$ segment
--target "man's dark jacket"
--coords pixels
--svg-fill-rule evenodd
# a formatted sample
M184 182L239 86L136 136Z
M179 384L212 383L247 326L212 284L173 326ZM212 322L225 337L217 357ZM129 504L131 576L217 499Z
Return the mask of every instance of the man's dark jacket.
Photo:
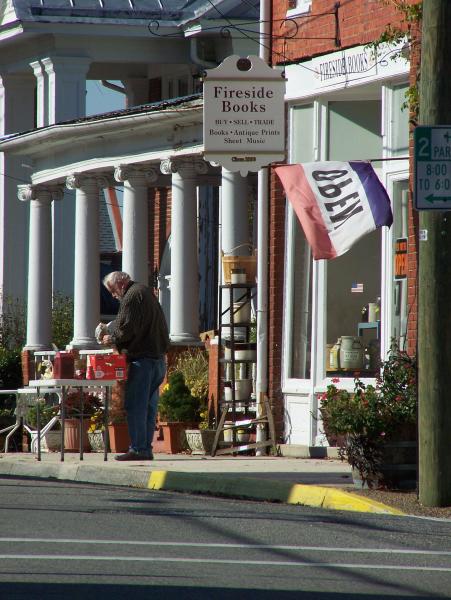
M120 302L120 306L112 335L112 340L119 352L126 351L128 361L141 357L160 358L169 350L170 340L166 320L160 304L150 289L142 284L130 281Z

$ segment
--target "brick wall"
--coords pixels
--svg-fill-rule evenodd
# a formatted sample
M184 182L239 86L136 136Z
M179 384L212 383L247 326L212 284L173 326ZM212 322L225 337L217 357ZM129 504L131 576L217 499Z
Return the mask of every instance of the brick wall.
M349 0L345 2L341 2L338 11L338 33L336 29L336 23L334 9L337 0L313 0L311 12L294 20L298 28L297 33L294 23L286 21L288 6L288 0L274 0L273 5L273 64L303 61L317 55L326 54L344 48L368 43L378 38L388 23L394 27L400 25L402 17L392 3L385 3L380 0ZM341 43L338 47L335 43L335 39L337 32ZM416 4L418 0L407 0L407 4Z
M286 202L284 193L279 180L273 170L270 175L270 221L269 244L269 264L268 309L269 313L268 334L268 394L272 407L275 424L277 440L281 440L283 433L283 398L281 386L282 376L281 365L282 353L283 307L285 252L285 218Z
M152 270L155 268L159 269L167 240L170 234L171 220L171 192L170 188L150 188L149 194L150 202L149 218L151 223L153 223L153 240L149 249L150 262Z
M409 205L408 255L408 289L407 308L408 312L407 327L407 350L409 354L416 355L417 351L417 326L418 304L418 245L419 213L413 207L414 169L414 156L413 133L415 122L415 115L411 115L410 140L409 138L410 170L409 193L410 200ZM413 42L411 46L410 61L410 72L409 85L416 85L420 65L421 33L417 26L412 32Z

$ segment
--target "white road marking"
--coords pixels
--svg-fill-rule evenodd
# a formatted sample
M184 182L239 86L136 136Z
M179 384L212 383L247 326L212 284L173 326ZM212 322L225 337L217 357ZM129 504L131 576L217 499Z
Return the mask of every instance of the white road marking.
M119 545L142 546L157 547L179 547L235 549L257 549L280 550L324 552L383 554L396 554L450 556L451 551L438 551L415 549L379 548L325 547L282 545L256 544L216 543L179 542L159 541L112 540L96 539L81 539L59 538L54 539L44 538L37 538L1 537L0 542L21 543L74 544L101 545L113 545L116 547Z
M451 572L451 568L443 567L405 566L369 564L328 563L285 561L265 561L249 560L227 559L193 558L152 557L118 556L72 555L64 555L0 554L0 560L14 560L49 561L61 560L66 561L74 560L79 561L134 562L188 563L211 564L227 564L240 565L288 567L293 567L352 569L359 569L409 571L430 571Z

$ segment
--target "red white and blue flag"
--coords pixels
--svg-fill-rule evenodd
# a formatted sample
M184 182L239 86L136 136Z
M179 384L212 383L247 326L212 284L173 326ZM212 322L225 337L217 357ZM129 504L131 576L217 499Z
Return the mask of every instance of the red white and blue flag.
M388 195L369 162L358 161L348 162L327 161L278 166L275 170L281 181L287 196L301 224L315 259L330 259L338 257L348 251L361 237L382 226L390 226L393 220L390 202Z

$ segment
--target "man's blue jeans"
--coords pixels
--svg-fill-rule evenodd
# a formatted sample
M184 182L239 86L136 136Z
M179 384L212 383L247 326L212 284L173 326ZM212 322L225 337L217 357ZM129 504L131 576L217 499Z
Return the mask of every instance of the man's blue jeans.
M127 420L130 439L130 449L141 454L150 454L155 429L159 395L159 387L163 381L166 370L165 359L140 358L129 362L128 377L125 389L125 400L124 405L127 415Z

